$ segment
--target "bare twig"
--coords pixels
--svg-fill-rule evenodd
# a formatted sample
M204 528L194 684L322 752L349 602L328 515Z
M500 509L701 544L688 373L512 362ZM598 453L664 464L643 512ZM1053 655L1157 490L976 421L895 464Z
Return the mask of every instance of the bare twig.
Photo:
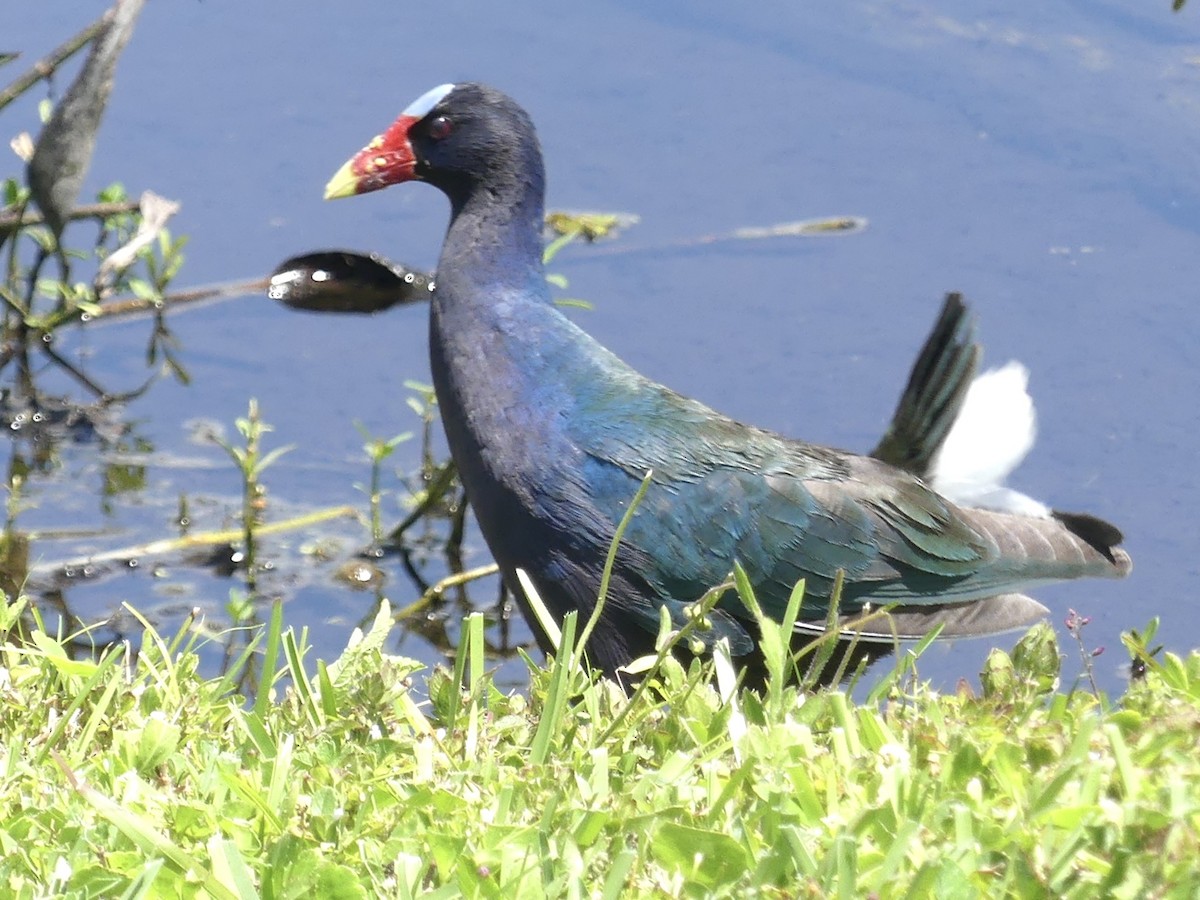
M848 235L857 233L867 228L868 220L861 216L846 215L826 218L818 218L778 223L767 226L748 226L725 232L696 236L650 245L618 244L589 248L587 254L576 258L583 260L606 256L685 249L717 243L732 241L798 237L815 237Z
M393 617L394 621L400 621L416 614L435 601L441 600L449 589L498 573L499 569L496 564L492 563L447 576L425 590L421 597L412 603L396 611Z
M51 76L56 72L57 68L92 40L115 14L111 8L98 19L41 59L0 93L0 111L39 81Z
M45 578L68 567L154 557L200 548L229 544L241 537L243 533L241 527L184 535L178 538L161 539L75 558L41 562L30 568L31 578ZM286 532L309 527L336 519L361 519L357 510L350 506L338 506L319 509L281 521L257 526L259 536Z
M71 221L90 218L103 219L113 215L137 212L140 207L139 201L124 201L122 202L86 204L75 207L68 217ZM0 212L0 235L22 227L45 224L45 217L39 212L28 210L23 215L18 212Z
M271 282L268 276L213 284L165 295L159 300L148 300L130 297L106 302L99 311L91 315L90 319L107 321L122 319L190 306L201 301L212 301L246 295L263 294Z

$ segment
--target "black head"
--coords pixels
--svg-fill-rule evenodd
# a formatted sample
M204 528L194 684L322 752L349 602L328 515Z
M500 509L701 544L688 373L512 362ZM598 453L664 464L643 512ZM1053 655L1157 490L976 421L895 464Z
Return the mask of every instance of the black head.
M543 166L535 129L527 113L505 94L479 83L444 84L426 93L409 105L390 127L346 163L326 186L326 199L365 193L410 180L425 181L443 190L458 207L478 188L494 191L507 182L543 180Z

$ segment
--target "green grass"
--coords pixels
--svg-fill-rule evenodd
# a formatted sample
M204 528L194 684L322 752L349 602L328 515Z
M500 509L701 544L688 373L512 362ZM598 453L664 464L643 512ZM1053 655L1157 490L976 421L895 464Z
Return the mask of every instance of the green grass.
M417 676L430 700L413 690L417 664L384 653L391 615L384 609L372 630L329 665L304 657L303 636L269 627L240 665L263 665L257 703L231 693L237 672L216 680L198 676L191 630L165 641L148 629L140 651L117 645L88 660L70 659L61 641L40 631L0 652L0 895L124 897L693 896L936 897L1144 897L1193 895L1200 855L1200 656L1163 658L1115 705L1085 692L1056 692L1054 632L1040 625L1011 654L993 653L981 693L936 694L921 683L908 657L859 704L841 690L804 694L778 684L759 694L731 691L725 667L684 669L669 658L650 671L651 687L629 700L608 682L594 681L565 653L544 667L533 665L530 695L500 693L485 668L482 619L468 618L456 671Z

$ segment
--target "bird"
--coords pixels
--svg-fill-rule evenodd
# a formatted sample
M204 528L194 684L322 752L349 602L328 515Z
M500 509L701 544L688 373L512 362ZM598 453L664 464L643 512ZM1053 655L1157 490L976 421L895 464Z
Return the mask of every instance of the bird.
M416 180L442 191L451 205L429 323L430 368L448 446L486 544L544 649L553 649L537 627L517 573L522 570L556 622L575 611L585 621L596 608L610 545L637 492L645 486L615 554L604 604L585 648L590 664L620 682L633 661L653 652L663 619L678 630L693 619L696 602L740 565L764 614L779 621L797 582L805 586L795 636L798 645L825 632L838 581L838 627L864 611L887 609L886 623L838 635L868 645L914 640L941 626L940 637L995 634L1025 625L1046 609L1023 592L1044 583L1087 577L1124 577L1133 567L1118 528L1093 515L1055 511L1035 502L1006 506L1011 496L970 483L984 476L967 461L954 476L968 488L961 503L936 489L939 461L954 437L954 425L967 401L948 376L949 397L937 397L940 378L975 367L971 341L961 339L962 317L943 314L946 335L932 335L891 427L872 456L821 446L733 420L638 373L579 327L553 303L542 265L545 165L532 119L516 101L491 86L469 82L438 85L410 103L388 128L351 157L326 185L325 199L353 196ZM709 654L722 639L736 665L761 672L757 620L732 592L725 592L681 653Z

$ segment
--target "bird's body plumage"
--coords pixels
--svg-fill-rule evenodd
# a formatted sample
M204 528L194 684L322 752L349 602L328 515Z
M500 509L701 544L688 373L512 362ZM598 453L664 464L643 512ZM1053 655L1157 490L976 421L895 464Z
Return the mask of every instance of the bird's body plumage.
M453 214L438 267L430 329L432 373L449 445L487 544L517 596L516 568L524 569L556 618L573 609L587 614L595 604L606 554L617 526L649 470L652 479L619 548L606 610L590 648L594 661L610 672L652 646L664 604L679 623L685 607L727 577L736 560L745 570L767 615L781 616L796 581L806 581L802 619L824 620L838 572L844 573L841 613L889 603L918 613L954 610L1051 580L1123 574L1130 566L1125 552L1076 533L1060 519L963 508L931 490L917 474L878 459L805 443L731 420L638 374L568 319L552 302L540 263L544 181L540 151L528 116L507 97L479 85L459 85L408 126L416 174L449 194ZM735 657L753 654L755 633L749 614L727 595L714 616L711 637L728 637ZM451 138L433 137L421 129L440 114L453 124Z

